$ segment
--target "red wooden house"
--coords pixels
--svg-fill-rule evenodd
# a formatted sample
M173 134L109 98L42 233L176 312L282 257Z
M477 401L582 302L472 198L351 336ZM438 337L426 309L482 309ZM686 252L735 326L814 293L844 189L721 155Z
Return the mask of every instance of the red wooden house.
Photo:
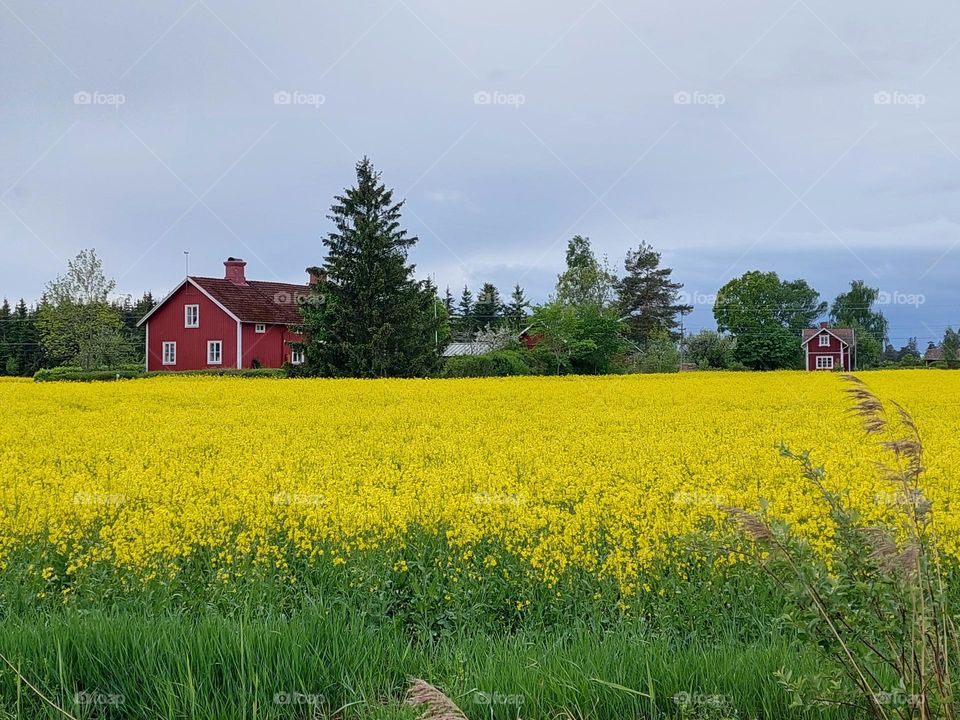
M828 323L822 322L818 328L811 328L803 330L802 337L802 346L805 350L806 366L807 371L822 370L837 370L850 371L856 369L856 339L854 330L850 328L838 328L830 327Z
M146 370L198 370L216 368L278 368L287 362L297 364L303 361L303 354L290 346L302 340L302 336L292 331L292 327L300 323L299 302L309 294L309 285L246 280L243 260L231 257L225 263L225 276L221 278L188 276L137 324L146 326Z

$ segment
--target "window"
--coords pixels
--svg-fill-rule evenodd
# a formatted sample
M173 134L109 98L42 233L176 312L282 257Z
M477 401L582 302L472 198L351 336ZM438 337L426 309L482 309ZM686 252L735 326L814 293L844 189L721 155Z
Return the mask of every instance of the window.
M833 364L834 358L831 356L817 356L817 360L816 365L817 369L833 369Z
M262 334L266 332L266 325L262 323L257 323L255 326L255 332L259 334Z
M185 306L185 328L194 328L199 327L199 305L194 304Z
M165 365L172 365L176 364L176 342L163 342L162 351L162 363Z
M302 349L291 349L291 364L296 365L304 363L304 354Z
M212 340L207 342L207 364L222 364L222 342L219 340Z
M830 344L830 338L831 336L827 333L822 333L819 337L819 347L828 347Z

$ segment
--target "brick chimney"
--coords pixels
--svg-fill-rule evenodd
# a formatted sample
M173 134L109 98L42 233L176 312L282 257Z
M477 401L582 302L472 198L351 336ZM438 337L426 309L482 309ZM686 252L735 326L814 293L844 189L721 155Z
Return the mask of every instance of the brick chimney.
M318 268L307 268L306 271L308 275L310 285L315 285L319 283L326 283L326 273Z
M825 329L829 328L829 323L824 321L820 323L820 327L821 329Z
M225 270L225 278L233 283L233 284L243 286L247 285L244 267L245 269L246 262L239 258L230 257L224 262Z

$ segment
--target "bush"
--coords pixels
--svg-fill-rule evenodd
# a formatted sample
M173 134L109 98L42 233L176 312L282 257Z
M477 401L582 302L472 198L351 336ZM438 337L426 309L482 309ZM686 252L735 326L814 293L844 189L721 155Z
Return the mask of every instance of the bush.
M446 360L440 372L440 377L448 378L471 377L496 377L526 375L532 374L532 370L527 357L527 352L523 350L506 349L478 355L452 357Z
M204 375L260 378L267 377L285 377L285 371L281 369L262 368L248 369L227 368L190 371L156 371L146 372L141 364L135 365L121 365L116 368L85 371L77 367L60 367L39 370L34 376L35 382L67 381L78 382L107 381L121 379L130 379L177 375L181 376Z
M222 368L188 371L152 371L143 375L152 377L159 376L222 376L256 378L270 378L285 377L286 373L284 369L280 368L264 368Z
M122 379L130 379L147 376L142 367L136 370L122 368L85 371L78 368L61 368L41 369L34 374L34 381L39 382L64 381L82 382L103 381Z

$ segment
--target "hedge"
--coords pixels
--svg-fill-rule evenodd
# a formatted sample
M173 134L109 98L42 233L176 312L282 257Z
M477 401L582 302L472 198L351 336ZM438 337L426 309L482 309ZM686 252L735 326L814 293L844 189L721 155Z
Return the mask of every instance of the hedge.
M272 369L268 368L246 369L228 368L191 371L157 371L145 372L141 364L135 365L123 365L113 369L102 369L85 371L78 367L56 367L37 371L34 376L34 381L39 382L64 381L77 382L108 381L122 379L133 379L166 376L187 376L200 375L260 378L271 377L286 377L284 369Z
M496 377L534 374L529 363L526 350L500 350L483 354L451 357L445 361L439 375L445 378L474 377Z

